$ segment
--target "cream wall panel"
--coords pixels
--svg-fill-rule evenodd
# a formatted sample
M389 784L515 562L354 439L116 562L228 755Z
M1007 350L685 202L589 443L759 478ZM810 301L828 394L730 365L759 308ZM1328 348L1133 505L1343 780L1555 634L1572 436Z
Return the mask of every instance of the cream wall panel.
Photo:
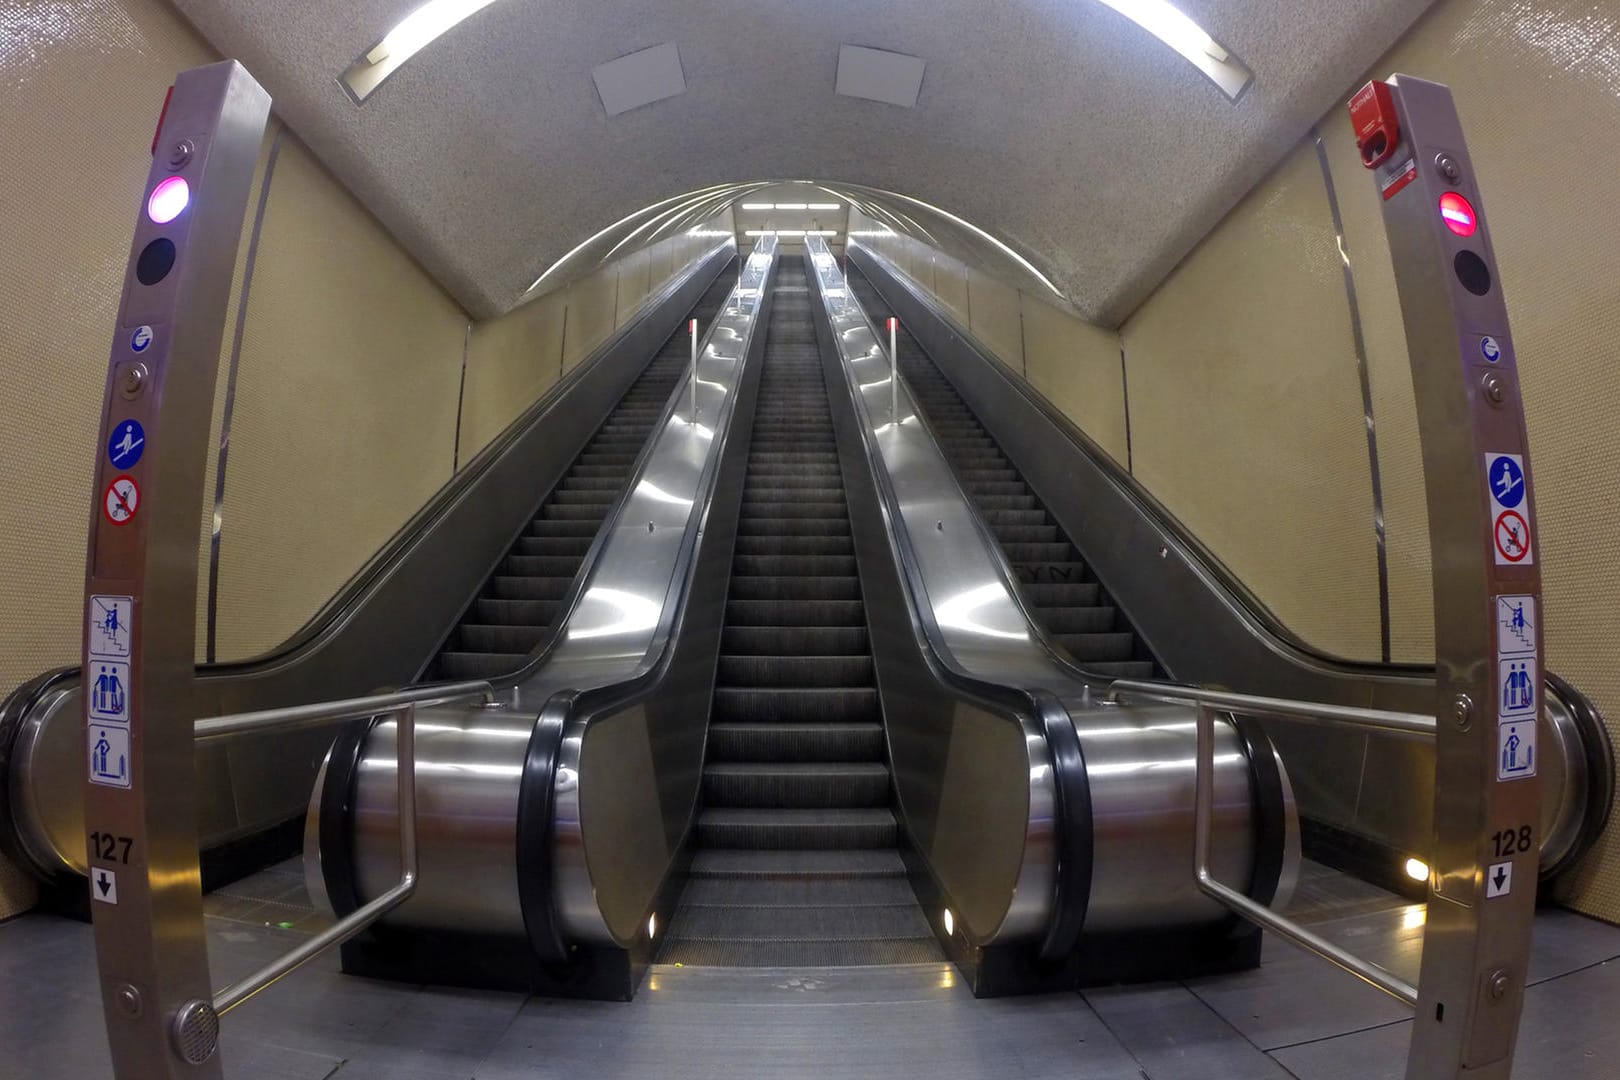
M4 400L0 447L8 467L0 473L0 497L11 512L0 514L0 544L9 565L0 579L0 632L0 697L47 668L76 662L79 653L85 543L106 366L133 227L150 162L150 138L166 90L177 71L216 59L206 45L157 0L113 0L67 8L39 24L24 15L12 21L1 46L7 80L0 118L0 144L30 150L0 156L0 189L32 193L26 208L16 198L0 220L0 298L9 332L0 336L0 400ZM50 185L38 185L42 161L49 161Z
M0 190L33 193L27 208L15 200L0 222L0 302L9 332L0 337L0 393L5 421L0 427L0 499L11 511L0 515L0 548L8 561L0 592L0 697L47 668L75 663L79 653L86 528L107 359L135 215L150 161L150 135L167 86L179 70L216 60L210 49L157 0L106 0L93 4L59 6L37 20L24 13L9 20L0 49L6 80L0 119L0 144L15 150L0 158ZM27 909L36 899L32 882L0 859L0 919ZM45 161L53 183L38 186Z
M1136 476L1296 633L1317 647L1347 657L1377 659L1381 654L1376 553L1364 417L1341 267L1325 189L1313 147L1297 150L1231 213L1122 328L1130 392L1132 453Z
M197 604L195 632L195 657L200 663L207 660L207 616L210 604L209 592L212 528L215 511L218 453L223 425L231 358L252 245L251 241L264 184L270 176L284 125L273 116L267 125L247 205L224 326L206 456L198 539Z
M1336 110L1325 118L1320 128L1344 224L1346 252L1352 268L1367 360L1377 443L1386 538L1390 615L1391 660L1432 664L1434 657L1433 592L1426 495L1415 401L1402 318L1382 219L1381 198L1360 161L1345 110Z
M1122 466L1128 461L1124 387L1118 335L1090 324L1028 296L1021 295L1025 372L1030 384L1043 395Z
M1020 374L1025 374L1023 330L1018 292L975 269L968 269L965 274L968 296L968 306L972 316L971 329L974 336L1009 367Z
M643 250L630 254L617 262L617 296L615 308L615 327L622 326L634 315L649 293L649 253Z
M221 659L253 655L275 646L299 628L450 477L466 322L464 314L290 135L282 145L263 222L238 369L221 543L218 636Z
M561 290L544 295L501 317L474 325L469 339L463 399L459 461L463 467L560 378L567 292Z
M568 317L564 336L563 371L570 369L587 356L594 347L608 337L614 329L618 287L616 266L610 265L568 285L567 294Z
M1412 71L1452 86L1482 187L1518 357L1532 452L1544 597L1546 664L1593 697L1620 742L1620 641L1613 629L1620 606L1620 551L1614 477L1620 474L1620 382L1614 378L1620 338L1613 270L1619 227L1613 214L1593 212L1612 205L1620 162L1620 83L1613 58L1620 54L1620 0L1546 0L1532 6L1500 0L1447 0L1434 8L1373 72ZM1368 296L1366 321L1399 323L1381 225L1366 209L1371 186L1350 163L1348 124L1334 111L1325 124L1347 213L1358 290ZM1620 922L1620 830L1612 824L1597 851L1562 884L1561 897L1579 910ZM1416 441L1409 438L1389 452L1384 477L1414 506L1423 499ZM1379 342L1386 385L1380 395L1381 438L1388 416L1400 420L1404 343ZM1426 582L1413 569L1391 599L1418 628L1413 647L1423 644ZM1557 137L1544 137L1551 117Z
M968 293L964 265L954 257L935 251L931 256L933 267L933 293L963 326L970 325L971 319Z

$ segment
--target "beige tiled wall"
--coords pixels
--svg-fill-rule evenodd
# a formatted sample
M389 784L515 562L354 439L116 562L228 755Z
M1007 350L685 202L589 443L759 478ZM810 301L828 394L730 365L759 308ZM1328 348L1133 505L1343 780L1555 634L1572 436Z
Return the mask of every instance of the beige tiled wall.
M175 72L216 57L157 0L108 0L95 4L59 5L37 20L23 14L5 21L0 53L5 80L0 122L0 191L6 192L8 211L0 215L0 294L7 331L0 339L0 507L0 544L7 566L0 578L0 696L46 668L74 662L79 651L86 527L109 343L139 198L149 165L149 142L166 90ZM0 919L32 905L32 882L0 861Z
M1094 326L1029 295L1020 294L1025 373L1030 383L1120 464L1128 463L1125 389L1118 334Z
M1517 351L1533 461L1544 591L1546 664L1593 697L1620 742L1620 637L1614 629L1620 604L1620 561L1614 477L1620 476L1620 344L1620 317L1615 284L1616 216L1611 212L1620 162L1620 0L1443 0L1369 73L1382 77L1398 70L1452 86L1479 178ZM1321 126L1332 154L1373 368L1387 502L1405 513L1401 578L1392 577L1392 608L1399 633L1414 653L1433 648L1422 482L1404 348L1375 194L1353 157L1348 119L1336 108ZM1620 830L1612 826L1596 852L1563 883L1562 898L1581 911L1620 922Z
M1379 598L1371 478L1357 365L1343 274L1328 199L1313 146L1297 149L1217 227L1122 327L1130 402L1131 450L1135 475L1288 627L1318 648L1345 657L1377 660L1381 654Z

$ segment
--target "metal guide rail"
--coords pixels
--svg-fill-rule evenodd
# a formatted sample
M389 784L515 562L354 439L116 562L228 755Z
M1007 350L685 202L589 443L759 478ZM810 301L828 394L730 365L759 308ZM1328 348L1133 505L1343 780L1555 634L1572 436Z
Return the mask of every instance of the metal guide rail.
M397 724L396 759L400 861L400 880L390 889L294 949L213 996L210 1007L221 1016L313 958L354 937L411 896L418 880L414 720L417 707L479 697L484 703L494 701L494 689L488 682L470 681L362 698L255 712L198 721L194 726L198 742L236 734L282 732L347 720L390 717ZM181 1007L183 1017L190 1010L200 1015L203 1002L193 1001Z
M1432 716L1304 702L1134 680L1118 680L1108 685L1107 696L1117 702L1123 696L1189 703L1196 705L1194 874L1200 889L1242 916L1308 950L1412 1007L1419 1001L1417 989L1385 968L1360 958L1216 879L1211 869L1210 848L1214 811L1215 727L1217 710L1239 713L1259 719L1281 718L1333 726L1355 727L1403 738L1434 739L1437 725Z

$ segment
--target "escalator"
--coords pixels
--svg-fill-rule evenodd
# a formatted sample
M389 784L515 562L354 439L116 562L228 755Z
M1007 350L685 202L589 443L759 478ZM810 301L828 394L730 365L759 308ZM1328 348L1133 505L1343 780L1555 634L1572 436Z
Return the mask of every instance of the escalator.
M690 340L684 322L627 392L513 544L448 637L426 677L437 682L496 677L519 669L546 637L608 512L619 498L639 456L690 359ZM709 325L736 281L733 274L721 273L691 313L701 326Z
M913 893L897 846L899 833L860 580L803 264L785 257L778 270L746 476L711 714L691 872L659 959L668 963L737 966L817 966L910 963L944 959Z
M962 485L996 537L1014 571L1027 605L1049 636L1085 671L1112 678L1153 678L1163 674L1131 624L1100 585L1068 537L956 391L902 324L896 333L899 366ZM870 281L852 264L846 277L855 296L875 324L881 325L892 313Z

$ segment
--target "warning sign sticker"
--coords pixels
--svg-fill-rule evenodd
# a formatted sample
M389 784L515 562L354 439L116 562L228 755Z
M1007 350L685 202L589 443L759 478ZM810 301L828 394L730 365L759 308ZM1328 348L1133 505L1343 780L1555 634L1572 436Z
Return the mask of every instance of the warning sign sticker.
M1485 455L1485 470L1492 514L1492 541L1496 565L1529 565L1534 562L1529 502L1522 455L1489 453Z

